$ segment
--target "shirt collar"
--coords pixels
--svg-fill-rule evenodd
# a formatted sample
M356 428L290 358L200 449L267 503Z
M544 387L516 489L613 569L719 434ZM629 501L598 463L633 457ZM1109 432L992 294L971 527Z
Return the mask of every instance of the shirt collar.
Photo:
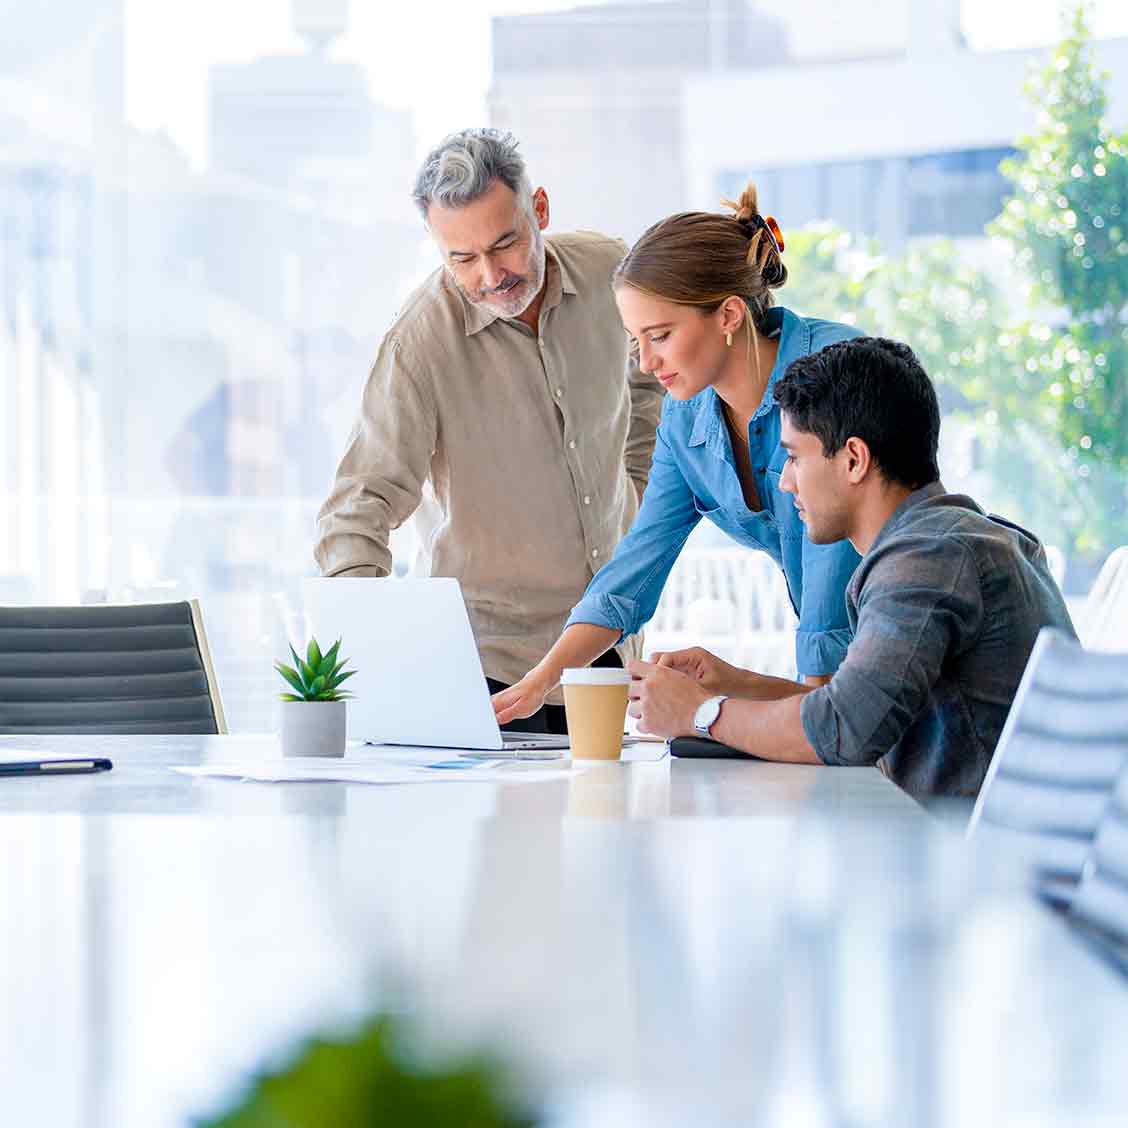
M563 294L574 295L578 292L572 277L552 246L546 238L545 245L546 262L545 266L546 288L542 310L550 310L559 304ZM470 303L462 292L451 279L451 283L463 305L466 337L472 336L499 320L517 320L515 319L503 319L500 314Z
M870 548L869 553L873 552L882 542L895 533L896 529L903 523L910 510L918 504L931 498L943 495L948 493L940 480L936 480L910 493L897 508L882 527Z
M774 403L772 392L777 381L793 360L810 352L811 344L811 328L807 321L781 306L768 310L764 329L767 336L779 336L779 349L761 403L753 417L753 419L770 411ZM702 446L722 423L720 399L710 386L696 397L693 427L688 441L690 446Z

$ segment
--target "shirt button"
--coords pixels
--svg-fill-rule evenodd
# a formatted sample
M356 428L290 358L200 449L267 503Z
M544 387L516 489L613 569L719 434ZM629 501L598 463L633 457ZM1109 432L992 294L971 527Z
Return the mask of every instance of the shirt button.
M586 506L591 504L591 499L590 495L585 495L583 498L583 502Z
M575 440L570 440L568 444L569 449L576 449L576 444Z
M592 549L591 555L594 558L598 557L599 554L598 549Z
M555 394L557 398L562 397L563 393L563 388L559 387L555 390Z

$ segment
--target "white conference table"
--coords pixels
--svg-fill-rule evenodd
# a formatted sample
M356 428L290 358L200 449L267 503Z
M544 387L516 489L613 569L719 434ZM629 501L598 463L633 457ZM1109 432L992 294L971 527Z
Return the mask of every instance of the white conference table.
M0 738L0 755L17 749L111 757L116 767L104 775L0 780L0 950L4 953L0 1079L5 1123L88 1128L163 1128L215 1111L267 1060L278 1062L307 1036L381 1008L410 1013L438 1040L484 1042L504 1052L541 1095L553 1125L767 1124L801 1128L826 1125L1121 1124L1128 1101L1128 993L1124 983L1065 928L875 771L661 758L653 746L630 754L638 758L536 783L268 784L180 776L169 765L279 753L271 737Z

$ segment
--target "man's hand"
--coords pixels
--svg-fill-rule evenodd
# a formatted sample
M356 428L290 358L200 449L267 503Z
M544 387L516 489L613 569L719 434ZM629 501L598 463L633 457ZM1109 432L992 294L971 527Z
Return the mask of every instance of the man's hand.
M534 668L516 684L492 696L491 700L499 727L513 720L527 718L537 712L543 705L553 686Z
M711 696L721 694L753 700L766 701L777 700L809 692L817 684L804 684L787 679L762 674L732 665L700 647L695 647L673 652L655 653L652 657L657 665L677 670L696 681Z
M693 720L696 710L705 700L714 695L684 673L671 668L640 661L632 661L627 667L634 679L629 689L629 713L638 720L640 732L662 736L668 739L680 736L694 735Z
M747 672L731 665L710 652L700 647L692 647L678 651L654 653L651 658L656 665L681 672L693 680L710 695L738 693L741 680Z

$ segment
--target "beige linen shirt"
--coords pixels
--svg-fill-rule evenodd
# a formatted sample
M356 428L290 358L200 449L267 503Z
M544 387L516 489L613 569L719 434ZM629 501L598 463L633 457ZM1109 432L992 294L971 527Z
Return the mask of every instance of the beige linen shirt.
M441 512L428 545L432 575L459 578L486 675L508 684L518 681L550 648L596 570L608 559L633 519L649 472L662 396L660 386L632 363L610 285L611 271L625 252L623 243L592 232L546 237L546 291L536 334L517 319L503 318L468 304L441 267L411 296L384 339L363 393L360 415L320 516L315 558L325 575L387 575L391 568L388 534L413 515L428 479ZM625 658L638 654L637 637L619 647Z

